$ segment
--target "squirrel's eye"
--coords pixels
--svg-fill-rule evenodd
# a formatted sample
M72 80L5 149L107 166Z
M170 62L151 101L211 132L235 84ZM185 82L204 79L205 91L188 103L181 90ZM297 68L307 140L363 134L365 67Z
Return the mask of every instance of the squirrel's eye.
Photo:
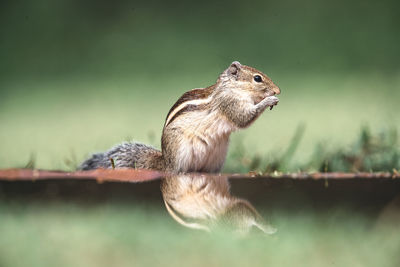
M262 79L260 75L255 75L254 77L254 81L257 82L262 82Z

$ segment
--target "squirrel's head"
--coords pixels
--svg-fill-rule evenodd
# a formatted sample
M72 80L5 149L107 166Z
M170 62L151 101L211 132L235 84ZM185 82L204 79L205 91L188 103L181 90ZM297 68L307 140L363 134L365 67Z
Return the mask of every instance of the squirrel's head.
M238 61L234 61L220 76L217 83L221 83L226 87L243 91L249 93L252 97L256 104L266 97L275 95L276 94L280 94L280 90L267 75L256 69L251 67L240 64Z

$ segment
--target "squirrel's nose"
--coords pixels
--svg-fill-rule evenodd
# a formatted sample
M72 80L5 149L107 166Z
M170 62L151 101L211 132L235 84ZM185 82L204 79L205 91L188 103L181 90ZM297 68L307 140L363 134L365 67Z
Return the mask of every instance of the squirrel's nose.
M281 92L279 87L275 85L272 89L273 93L274 91L274 96L276 94L277 95L281 93L279 92Z

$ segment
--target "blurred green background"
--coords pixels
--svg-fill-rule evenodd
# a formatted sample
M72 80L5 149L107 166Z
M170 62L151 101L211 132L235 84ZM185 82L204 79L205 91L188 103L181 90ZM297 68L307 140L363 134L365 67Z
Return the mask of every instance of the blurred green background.
M159 208L139 205L135 207L113 203L87 207L70 204L46 205L13 203L13 205L0 205L2 220L0 224L0 265L6 267L80 266L84 267L121 266L305 266L309 267L332 266L354 266L359 267L372 266L398 267L400 262L398 253L400 245L397 228L371 227L368 221L354 213L350 216L339 211L317 215L312 213L278 215L270 218L279 229L277 234L268 237L255 231L245 238L223 231L211 234L200 231L185 229L170 218Z
M286 0L252 1L116 1L39 0L35 1L0 1L0 168L29 166L44 169L71 170L90 153L104 150L124 140L138 140L158 147L162 128L167 111L183 92L193 88L209 86L234 59L268 74L282 89L279 106L265 113L247 130L233 134L225 171L246 171L281 158L286 159L283 170L296 170L297 166L321 156L318 152L345 149L365 151L365 145L392 148L380 152L394 159L383 169L390 170L400 164L397 138L400 127L400 31L399 0L349 1ZM328 216L307 212L294 216L277 214L271 221L279 230L279 235L269 239L256 235L244 241L223 233L213 236L185 230L170 219L161 206L131 206L115 203L88 206L65 203L39 204L9 200L0 202L0 266L99 266L164 265L175 266L179 263L202 266L242 265L313 266L398 266L399 231L372 228L370 220L349 212L338 218L337 213L328 211ZM363 125L368 129L359 134Z
M2 1L0 11L1 34L0 47L0 168L23 167L32 157L37 168L70 170L91 153L104 150L124 140L136 140L160 147L160 136L165 117L169 109L183 92L196 87L203 87L213 84L221 72L234 60L257 68L268 74L282 89L279 106L271 112L267 111L252 127L232 136L232 147L239 142L248 150L248 154L266 157L287 147L298 124L306 125L304 135L293 158L294 163L308 160L315 149L316 144L322 142L326 148L348 145L356 139L361 125L368 125L373 132L389 129L399 129L400 69L399 53L400 31L399 3L393 0L375 1L295 1L291 0L261 1L203 1L199 2L177 1L37 1ZM225 171L237 171L230 160L232 148Z

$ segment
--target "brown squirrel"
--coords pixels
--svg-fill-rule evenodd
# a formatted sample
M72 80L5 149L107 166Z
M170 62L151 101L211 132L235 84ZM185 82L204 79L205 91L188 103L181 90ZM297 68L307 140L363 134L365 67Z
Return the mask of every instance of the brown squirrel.
M194 89L184 93L172 107L167 115L162 134L161 145L161 151L149 146L139 143L123 143L114 147L105 153L94 154L80 165L79 169L86 170L100 168L140 168L160 170L172 172L219 172L224 164L231 132L251 125L267 107L271 108L279 103L279 99L273 95L280 94L280 90L267 75L249 66L241 65L238 61L234 61L219 77L215 84L206 88Z
M269 224L263 219L252 205L246 200L235 197L230 194L230 186L227 177L196 174L190 174L178 174L165 177L162 182L161 189L166 208L172 218L182 225L189 228L210 231L220 227L226 228L233 231L241 234L245 234L255 227L267 234L273 234L277 230Z

